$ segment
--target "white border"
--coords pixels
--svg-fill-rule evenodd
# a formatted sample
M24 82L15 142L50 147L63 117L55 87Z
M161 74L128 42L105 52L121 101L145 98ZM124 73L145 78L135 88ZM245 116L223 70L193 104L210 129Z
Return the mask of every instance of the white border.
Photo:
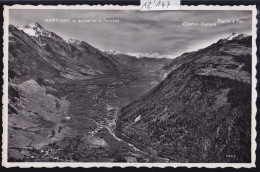
M8 125L8 36L9 14L9 9L67 9L90 10L140 10L140 6L129 6L107 5L103 6L99 5L94 6L84 5L67 6L63 5L51 6L45 6L41 5L37 6L27 5L16 5L12 6L4 6L4 27L3 25L4 33L4 40L3 47L4 52L3 63L4 63L3 70L3 78L4 82L3 87L3 95L2 100L3 104L2 115L3 124L2 147L2 165L6 167L19 167L23 168L34 167L83 167L87 168L92 167L127 167L131 166L140 167L189 167L187 168L196 167L200 167L215 168L220 167L222 168L227 167L242 168L240 167L250 168L255 167L256 159L255 153L256 149L256 110L256 100L257 96L256 87L257 80L256 79L256 65L257 61L256 52L256 26L257 22L256 18L257 12L255 5L247 6L215 6L211 5L207 6L206 5L192 6L181 6L181 10L248 10L252 11L252 101L251 142L251 163L96 163L84 162L84 163L66 162L7 162L7 152L8 142L7 137Z

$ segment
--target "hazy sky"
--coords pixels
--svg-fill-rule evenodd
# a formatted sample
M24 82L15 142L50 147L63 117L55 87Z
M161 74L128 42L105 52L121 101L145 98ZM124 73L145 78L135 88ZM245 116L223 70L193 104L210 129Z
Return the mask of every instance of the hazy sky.
M192 51L205 47L221 38L227 37L233 32L251 34L251 11L162 11L150 12L132 11L104 10L100 11L80 10L32 10L28 9L24 10L10 9L10 23L16 26L23 27L28 23L37 22L46 29L54 32L65 39L72 38L83 40L96 47L102 50L118 50L124 52L143 52L141 53L157 52L161 54L168 54L176 56L188 51ZM194 23L216 23L218 19L224 20L237 19L243 20L243 23L229 23L223 24L217 23L217 26L210 27L202 26L183 26L183 22ZM94 22L77 23L71 22L72 19L102 19L109 19L120 20L115 23L111 22L92 23ZM70 19L70 22L46 22L45 19Z

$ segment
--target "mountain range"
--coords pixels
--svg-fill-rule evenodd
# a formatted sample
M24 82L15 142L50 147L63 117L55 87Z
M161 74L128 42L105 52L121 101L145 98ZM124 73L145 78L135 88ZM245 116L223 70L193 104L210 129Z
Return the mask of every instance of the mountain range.
M221 39L208 47L195 51L185 53L173 59L164 58L156 53L149 54L139 53L124 53L117 51L102 51L86 42L75 39L65 40L58 35L44 28L38 23L31 23L22 28L10 24L9 29L8 77L9 81L8 100L8 155L9 161L42 161L121 162L128 161L153 162L250 162L251 124L251 119L252 37L248 35L232 33L230 37Z
M112 73L117 73L120 69L124 69L126 67L138 67L147 66L145 60L141 60L135 57L124 54L113 55L99 50L86 42L74 39L70 39L66 41L64 39L52 32L47 30L37 23L31 23L22 28L16 27L12 25L9 26L9 35L10 64L12 77L17 76L15 75L24 76L21 78L28 78L40 72L40 75L50 75L50 77L57 76L61 76L67 78L74 79L81 76L87 76ZM20 65L11 65L15 63ZM161 63L162 60L157 60ZM167 62L167 59L163 60ZM150 62L148 62L149 67Z
M154 156L159 156L168 158L175 162L250 162L251 105L251 73L252 37L244 34L232 34L232 37L221 39L217 42L203 49L197 51L186 53L165 64L163 68L169 71L169 75L160 83L150 91L136 100L132 102L122 109L118 119L117 132L117 136L133 144L138 148L147 152Z
M111 50L105 52L107 52L107 53L116 55L117 54L125 54L131 56L133 56L139 58L144 58L142 57L151 58L155 58L170 59L175 58L175 56L174 55L166 54L167 55L156 53L158 52L148 53L144 53L132 52L128 52L124 53L119 51Z

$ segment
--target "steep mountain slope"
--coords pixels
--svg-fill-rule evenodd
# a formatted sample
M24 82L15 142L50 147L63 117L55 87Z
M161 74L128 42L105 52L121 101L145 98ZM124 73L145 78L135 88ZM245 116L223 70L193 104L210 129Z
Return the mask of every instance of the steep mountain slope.
M182 64L187 63L193 59L196 55L204 51L204 49L198 49L200 50L189 52L183 53L182 55L177 57L170 61L169 61L163 65L162 69L167 70L165 71L170 71L174 70L180 66ZM238 34L233 32L231 35L226 38L220 39L217 43L213 43L212 46L213 46L218 43L220 43L224 44L229 41L231 40L241 42L241 38L242 39L248 36L249 35L243 34ZM244 43L247 44L249 43Z
M73 45L69 44L56 34L45 29L36 23L28 24L24 29L9 25L9 54L8 73L9 77L8 114L9 154L8 156L10 161L24 161L24 157L30 157L30 153L33 149L41 147L63 139L71 129L60 123L66 119L70 102L66 99L67 93L64 89L68 80L98 75L103 73L110 74L117 71L113 63L101 54L95 48L84 42L77 45ZM54 138L52 135L52 130L56 130L61 127L65 134L59 134ZM92 61L97 61L95 65L81 59L90 57L91 55ZM106 63L108 67L104 67Z
M47 30L37 23L31 23L22 28L15 27L11 25L9 31L12 38L13 39L12 44L10 47L10 52L13 56L14 53L23 53L18 56L25 56L32 57L34 52L41 60L47 61L44 63L49 63L49 65L57 69L59 74L65 77L73 78L73 76L80 76L93 75L113 73L117 73L120 68L125 66L119 62L118 59L103 52L90 45L86 42L73 39L66 41L59 36L52 32ZM30 46L26 47L26 42L30 42ZM29 49L31 51L24 51ZM19 49L23 47L23 50ZM23 58L20 58L21 61ZM15 55L12 57L16 57Z
M165 157L174 162L250 162L250 156L251 94L251 48L252 36L239 35L231 39L222 39L208 47L195 52L187 53L173 60L167 66L172 72L156 87L144 96L133 102L121 110L117 125L117 136L126 140L142 150L147 152L153 156Z
M169 71L173 70L180 66L181 64L186 63L191 60L192 60L192 57L198 52L187 52L189 53L185 53L178 57L164 64L164 66L162 66L162 69Z
M22 31L19 30L15 27L11 25L9 27L9 78L13 80L21 80L23 81L35 76L52 77L58 76L59 72L59 70L55 65L55 63L52 64L48 61L51 60L50 54L46 52L42 46L37 43L29 36Z
M8 155L10 162L15 157L14 161L21 161L25 156L30 157L30 151L35 149L62 139L66 134L61 134L53 139L51 135L53 128L57 128L62 125L61 122L66 117L69 105L69 101L65 100L65 98L59 98L52 94L49 93L59 91L50 86L40 84L41 82L30 79L20 84L14 84L14 83L9 86L9 92L8 99L9 97L8 112L8 135L9 133L8 142ZM63 127L65 132L71 129L68 127Z
M44 78L61 76L65 76L69 75L74 76L95 75L101 73L99 70L94 68L90 66L82 66L79 60L80 56L85 53L75 47L71 45L66 43L64 40L53 33L43 37L40 33L37 37L35 36L30 36L21 30L11 25L9 27L9 55L10 75L11 79L19 79L24 78L25 80L31 77L39 77Z

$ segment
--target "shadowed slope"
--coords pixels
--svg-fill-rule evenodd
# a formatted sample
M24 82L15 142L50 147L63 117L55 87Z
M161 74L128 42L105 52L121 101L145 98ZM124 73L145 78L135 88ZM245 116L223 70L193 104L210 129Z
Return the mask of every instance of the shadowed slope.
M223 39L208 47L191 53L187 53L173 60L166 67L172 71L160 84L144 96L133 102L121 110L117 126L117 135L122 138L127 140L143 150L148 152L154 156L166 157L170 159L174 162L250 162L251 97L251 36L240 35L230 40Z

